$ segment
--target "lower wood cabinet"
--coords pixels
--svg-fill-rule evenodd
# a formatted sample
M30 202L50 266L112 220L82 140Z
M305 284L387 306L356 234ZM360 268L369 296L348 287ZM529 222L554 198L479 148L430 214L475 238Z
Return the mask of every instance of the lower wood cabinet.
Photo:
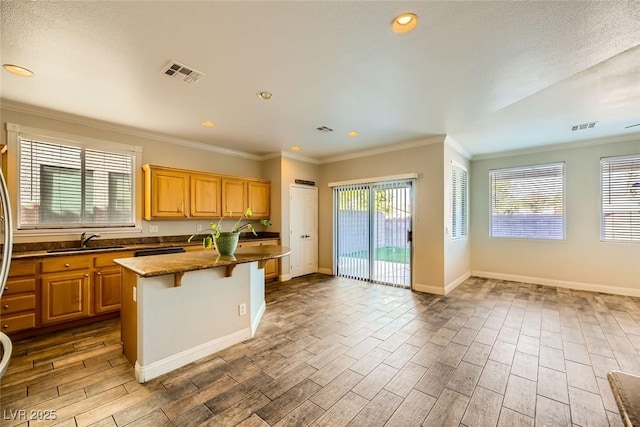
M37 275L39 272L39 262L32 260L15 260L11 265L3 296L0 300L0 330L5 333L11 333L27 329L31 329L38 326L39 318L39 278Z
M42 325L46 325L78 319L89 316L91 312L90 305L90 277L88 273L82 270L69 272L48 274L42 276L41 313L41 321Z
M98 270L94 272L94 310L95 314L100 314L119 310L121 305L122 276L120 267L112 267Z

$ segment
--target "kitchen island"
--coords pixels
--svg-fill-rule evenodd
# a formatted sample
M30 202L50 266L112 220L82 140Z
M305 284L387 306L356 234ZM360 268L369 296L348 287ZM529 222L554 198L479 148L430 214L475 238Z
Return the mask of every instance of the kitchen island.
M135 368L136 379L142 383L254 336L265 310L264 287L264 265L268 260L290 255L290 248L280 246L256 246L238 249L234 256L221 256L211 251L191 252L114 260L123 269L123 282L121 316L122 328L122 340L125 356Z

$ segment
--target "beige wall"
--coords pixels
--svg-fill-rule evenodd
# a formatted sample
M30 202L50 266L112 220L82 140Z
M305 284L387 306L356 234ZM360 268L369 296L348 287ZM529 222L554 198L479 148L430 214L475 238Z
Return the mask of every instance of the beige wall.
M444 282L447 293L457 286L469 276L471 269L471 248L469 236L453 239L451 237L451 217L452 213L451 206L451 197L452 175L451 167L453 160L468 170L467 178L470 179L470 162L450 145L445 143L444 156L444 180L445 184L444 193L444 197L445 201L444 206L446 222L445 225L444 248L444 257L445 261L444 270ZM451 137L447 137L448 142Z
M600 241L600 205L599 162L601 157L635 154L640 153L640 139L626 142L607 144L483 160L473 160L471 168L471 266L474 274L554 285L640 296L640 244L620 243L605 243ZM548 163L562 161L566 163L565 207L566 211L566 241L556 241L513 239L493 239L489 237L490 196L489 191L489 169Z
M332 191L327 184L332 182L397 175L408 173L417 173L419 177L414 190L414 281L416 288L425 287L435 290L444 288L444 203L443 199L444 177L443 168L444 144L442 139L438 142L399 151L324 164L320 166L319 200L319 268L324 271L331 271L333 267L333 210Z
M6 122L51 131L142 147L142 164L151 164L232 175L251 177L262 177L262 166L260 161L217 153L154 139L141 137L85 125L2 109L0 113L2 144L6 144ZM142 231L134 233L102 233L104 238L169 235L182 235L195 233L197 223L206 228L210 225L210 220L189 220L187 221L142 221ZM78 238L78 233L46 236L40 235L15 235L15 242L70 240ZM143 185L141 168L137 180L137 217L142 218ZM15 201L16 183L9 182L10 193ZM150 225L158 225L159 233L148 232ZM7 168L16 167L7 163Z

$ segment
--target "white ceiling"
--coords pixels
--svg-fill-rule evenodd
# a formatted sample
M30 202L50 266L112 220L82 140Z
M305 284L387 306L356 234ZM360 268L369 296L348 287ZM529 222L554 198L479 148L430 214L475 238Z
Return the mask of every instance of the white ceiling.
M259 155L289 150L294 144L302 147L301 155L318 159L410 142L435 135L448 134L473 155L636 133L640 127L624 128L640 122L640 1L588 2L579 1L557 2L320 2L13 2L1 1L2 35L1 62L23 65L37 73L28 80L0 71L0 98L155 132L178 138ZM199 82L187 84L161 74L162 67L172 58L207 74ZM394 34L389 27L394 16L410 10L421 18L415 32ZM570 125L598 121L594 129L572 132ZM255 95L261 89L273 92L273 100L263 101ZM314 129L325 124L335 130L327 135ZM218 125L210 130L199 123L210 119ZM357 138L345 136L352 129L361 133Z

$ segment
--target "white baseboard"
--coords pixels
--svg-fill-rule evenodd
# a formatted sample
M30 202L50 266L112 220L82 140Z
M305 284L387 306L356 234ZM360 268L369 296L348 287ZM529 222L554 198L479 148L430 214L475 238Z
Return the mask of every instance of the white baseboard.
M261 320L266 310L266 302L263 301L263 302L251 324L251 337L254 337Z
M487 278L520 282L543 285L580 290L605 293L629 296L640 297L640 289L620 287L601 284L568 281L529 276L517 275L475 270L471 272L472 276Z
M333 270L329 268L318 268L318 272L323 274L332 275L333 275Z
M465 273L453 281L443 287L415 283L412 289L415 291L429 293L437 295L441 295L446 296L466 280L472 275L470 271Z
M446 285L445 286L445 295L447 295L461 284L470 277L471 277L471 271L468 271L453 281Z
M279 281L281 282L291 280L291 274L282 274L284 275L279 275L278 280Z
M140 384L164 374L207 356L251 338L252 334L250 328L246 328L241 330L205 343L143 366L136 360L135 369L135 375L136 379Z
M438 295L445 295L445 289L442 287L435 286L422 284L414 283L412 290L420 292L428 293Z

